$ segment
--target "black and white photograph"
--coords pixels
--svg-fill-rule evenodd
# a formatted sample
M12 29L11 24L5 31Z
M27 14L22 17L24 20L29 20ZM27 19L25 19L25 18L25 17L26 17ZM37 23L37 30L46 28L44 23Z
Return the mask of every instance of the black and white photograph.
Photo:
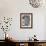
M33 14L31 13L20 13L20 28L32 28L32 21L33 17L32 19Z

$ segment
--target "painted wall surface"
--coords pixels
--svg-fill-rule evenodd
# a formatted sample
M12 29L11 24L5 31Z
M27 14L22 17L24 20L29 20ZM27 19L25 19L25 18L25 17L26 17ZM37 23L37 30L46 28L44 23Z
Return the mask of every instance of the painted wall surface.
M11 37L16 40L28 40L30 38L28 37L33 37L34 33L35 35L36 33L37 39L42 40L46 40L45 36L46 38L46 32L45 34L46 30L45 26L46 28L45 24L45 20L46 10L46 6L45 6L38 8L34 8L29 4L29 0L0 0L0 18L1 20L4 16L8 17L12 17L13 18L12 23L12 24L9 31L7 32L9 35ZM33 13L33 28L31 29L21 29L20 26L20 13ZM0 39L4 39L4 37L2 37L4 34L2 30L0 28ZM2 35L2 33L3 33L3 34Z

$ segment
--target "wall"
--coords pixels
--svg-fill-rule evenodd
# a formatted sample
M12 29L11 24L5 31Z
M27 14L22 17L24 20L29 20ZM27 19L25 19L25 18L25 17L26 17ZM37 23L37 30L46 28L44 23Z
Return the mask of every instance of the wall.
M46 40L45 37L46 32L45 34L46 30L45 32L45 20L44 22L45 18L45 16L46 12L45 14L46 10L45 6L38 8L34 9L36 8L31 7L31 5L30 5L28 0L0 0L0 18L5 16L8 17L12 17L13 18L12 22L12 26L11 27L9 32L8 30L8 34L10 34L10 37L13 37L13 39L20 40L26 40L30 38L28 37L32 37L35 33L37 35L37 39L42 40ZM33 28L31 29L20 29L20 13L33 13ZM0 35L3 35L1 33L5 34L1 31L0 30ZM0 40L1 39L4 37L0 36Z

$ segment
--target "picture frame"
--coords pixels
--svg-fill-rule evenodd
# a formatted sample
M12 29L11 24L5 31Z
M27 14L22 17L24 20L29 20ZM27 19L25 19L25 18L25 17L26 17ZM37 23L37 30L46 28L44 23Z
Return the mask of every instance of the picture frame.
M28 29L29 27L31 29L33 26L33 14L31 13L20 13L20 28Z

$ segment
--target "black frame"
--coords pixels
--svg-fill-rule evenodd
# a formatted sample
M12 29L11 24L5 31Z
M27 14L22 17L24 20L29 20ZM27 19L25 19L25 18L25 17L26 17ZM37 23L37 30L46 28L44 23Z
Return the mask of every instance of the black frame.
M29 28L31 29L33 26L33 14L31 13L20 13L20 28L28 29ZM22 27L21 22L22 21L21 16L24 15L26 15L24 14L31 15L31 21L30 19L31 23L30 27L26 27Z

